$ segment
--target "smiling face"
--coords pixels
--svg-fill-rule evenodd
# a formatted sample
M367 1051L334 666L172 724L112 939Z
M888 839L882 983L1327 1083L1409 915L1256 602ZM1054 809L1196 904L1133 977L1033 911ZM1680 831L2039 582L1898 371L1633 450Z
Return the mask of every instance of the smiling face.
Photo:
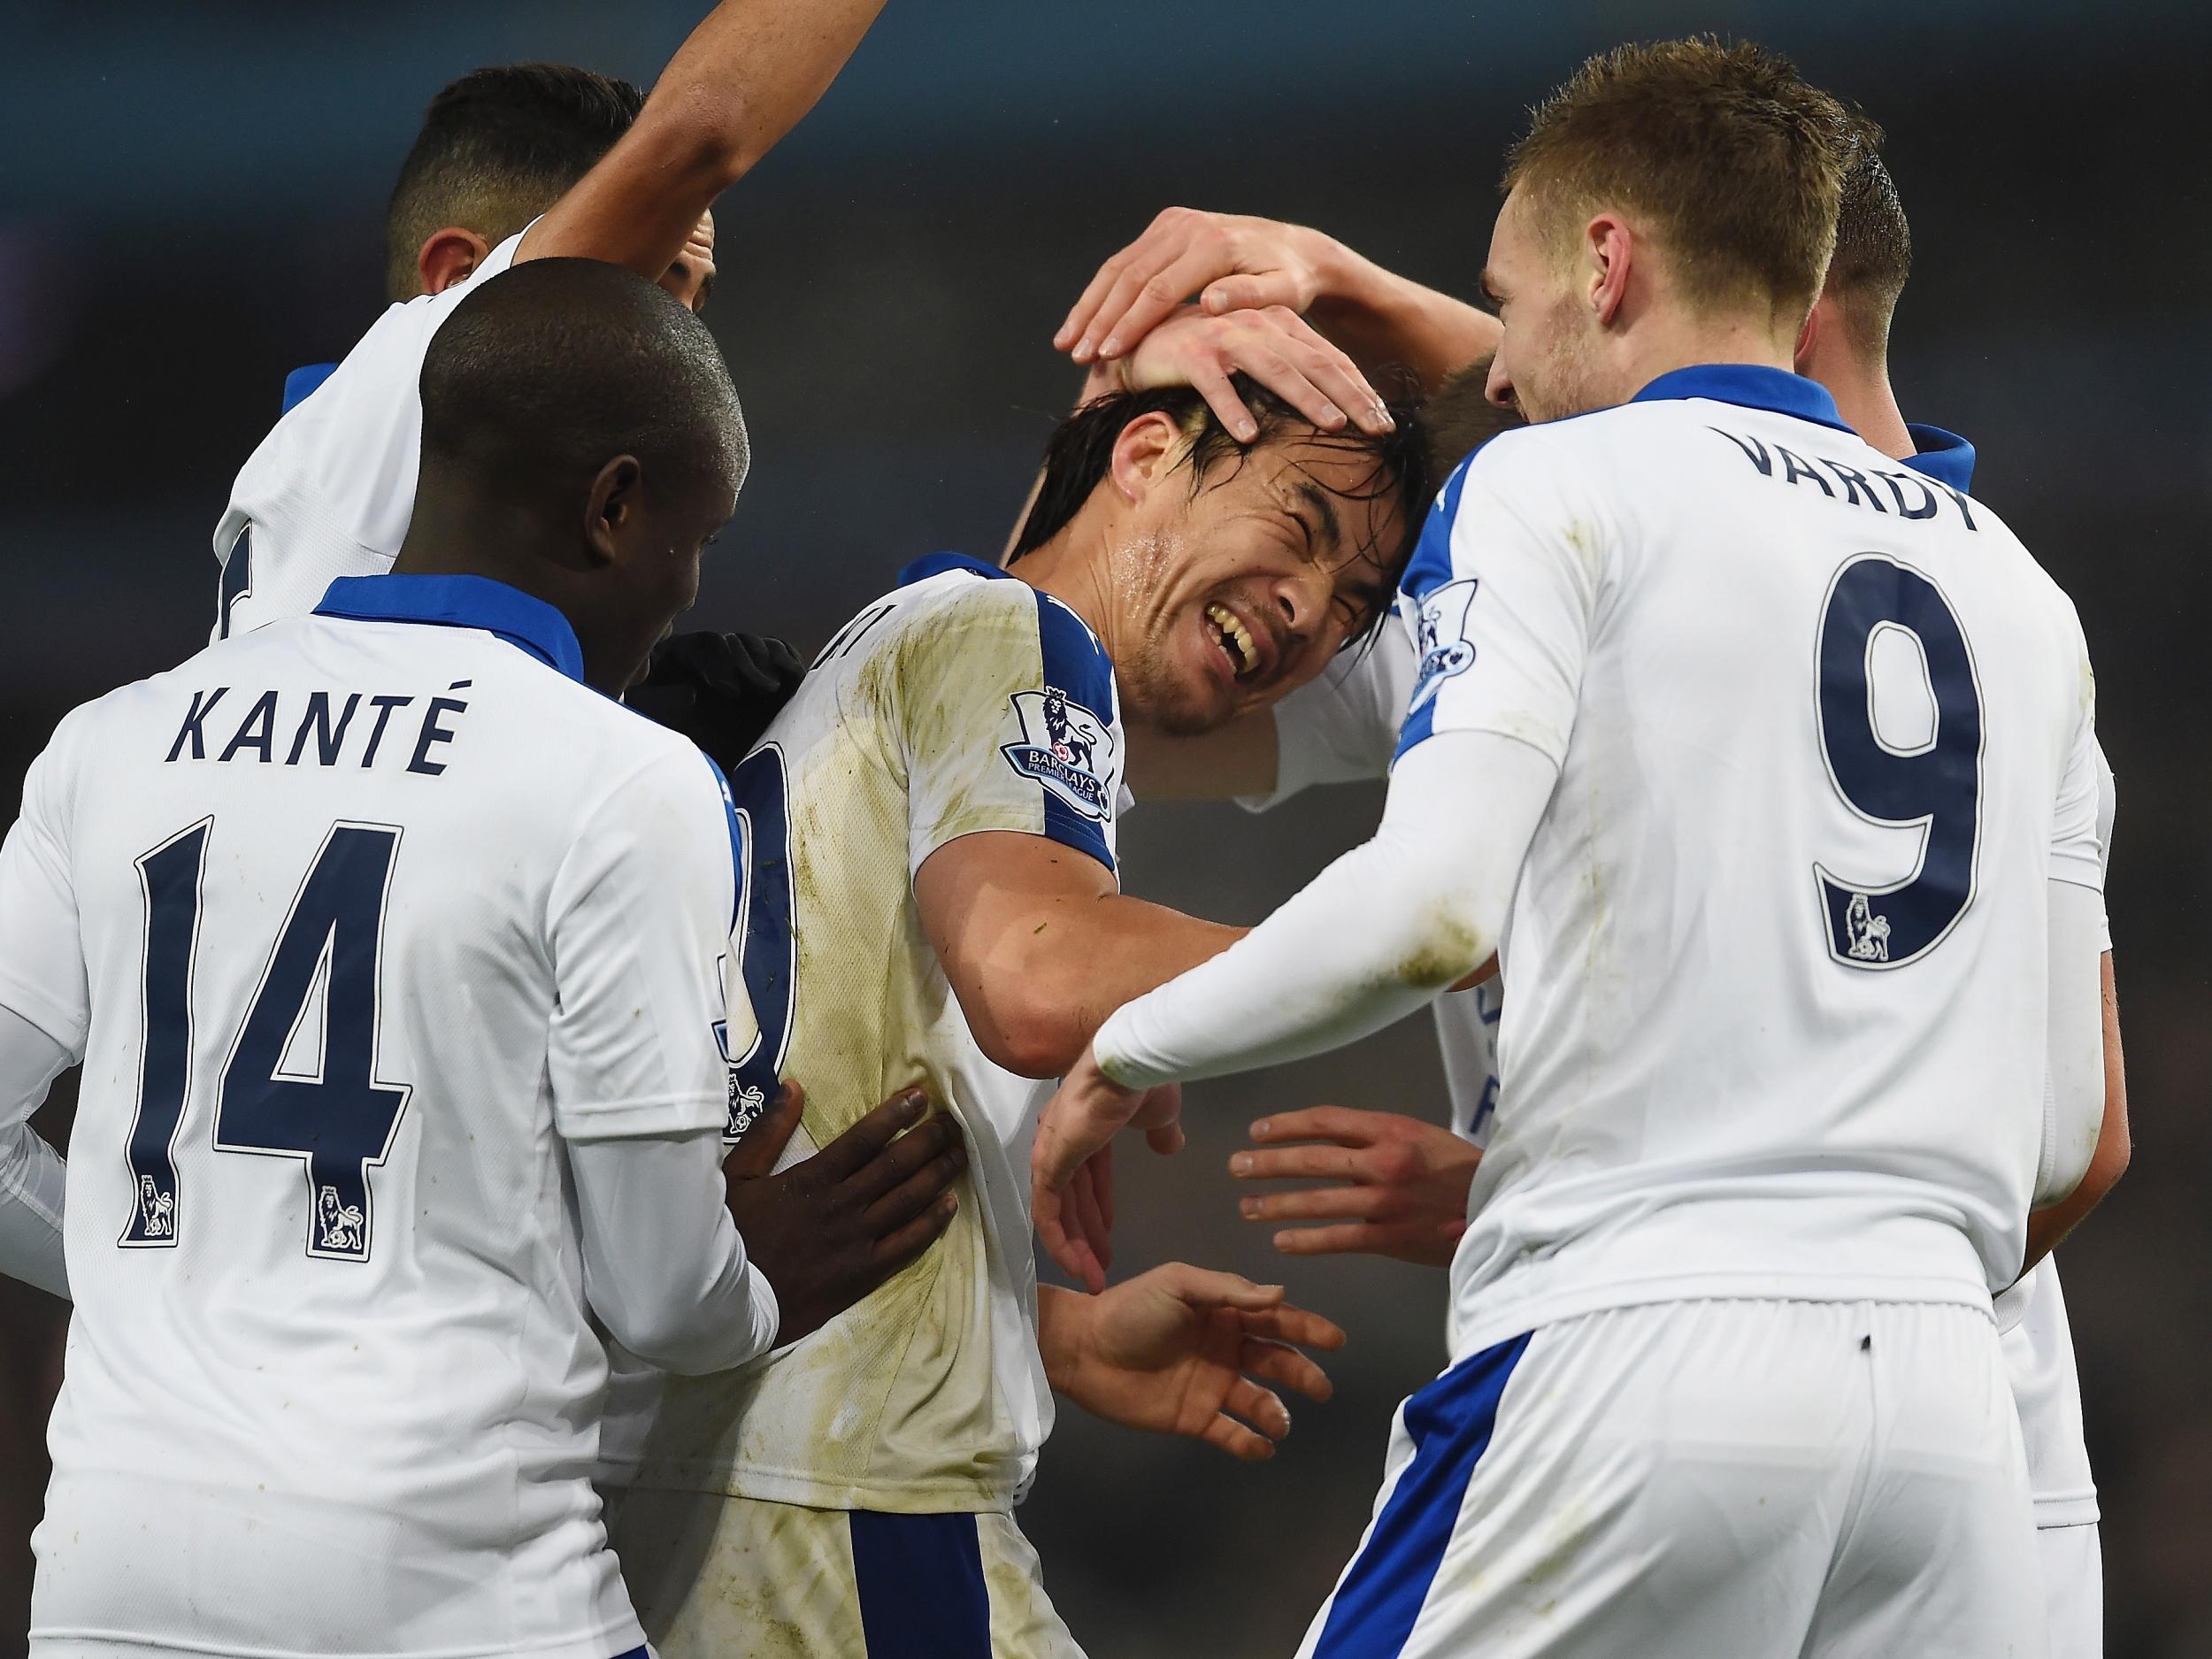
M1124 706L1133 716L1172 734L1210 731L1311 680L1348 641L1360 636L1390 601L1405 534L1393 478L1379 475L1375 455L1315 435L1291 435L1217 459L1193 488L1188 441L1168 416L1152 413L1129 424L1116 448L1114 478L1126 507L1108 532L1105 636L1112 644Z

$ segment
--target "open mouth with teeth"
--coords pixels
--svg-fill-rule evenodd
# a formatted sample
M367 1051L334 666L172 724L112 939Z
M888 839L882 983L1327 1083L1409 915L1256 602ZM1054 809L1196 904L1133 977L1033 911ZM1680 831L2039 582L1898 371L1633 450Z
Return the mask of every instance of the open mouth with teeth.
M1241 680L1256 673L1260 666L1261 654L1250 631L1234 613L1217 602L1206 606L1205 615L1212 638L1228 657L1235 678Z

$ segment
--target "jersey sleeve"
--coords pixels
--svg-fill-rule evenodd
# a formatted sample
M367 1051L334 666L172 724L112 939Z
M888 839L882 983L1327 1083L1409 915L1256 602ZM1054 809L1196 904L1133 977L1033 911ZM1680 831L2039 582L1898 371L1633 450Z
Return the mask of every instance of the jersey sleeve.
M2113 833L2116 815L2116 783L2108 759L2100 743L2096 746L2094 760L2098 773L2099 791L2098 823L2101 861L2101 898L2104 881L2108 880ZM2108 904L2100 930L2101 949L2108 954L2113 949Z
M1125 749L1111 662L1085 624L1062 603L1015 580L981 580L910 623L895 643L898 671L889 680L895 706L884 710L907 773L910 870L917 871L935 849L962 836L985 831L1013 831L1045 836L1093 856L1113 871Z
M431 342L444 321L475 287L510 268L521 237L521 232L499 244L465 280L434 296L424 296L388 308L325 381L277 423L241 470L214 539L221 570L214 639L311 611L337 577L380 573L389 566L411 520L420 446L419 377Z
M1312 786L1383 778L1387 773L1412 687L1414 661L1411 639L1402 617L1394 612L1385 618L1365 648L1333 664L1316 679L1286 695L1271 712L1278 746L1275 787L1267 795L1240 797L1240 804L1253 811L1263 811Z
M1540 428L1490 442L1450 478L1425 524L1402 586L1400 607L1415 635L1414 683L1395 750L1399 757L1438 731L1463 730L1493 733L1528 743L1559 765L1574 724L1597 599L1600 553L1592 519L1575 512L1542 465Z
M2050 878L2101 892L2104 879L2103 822L2101 809L2102 756L2095 736L2094 679L2078 620L2073 620L2071 633L2078 657L2074 721L2054 813Z
M78 741L90 710L81 709L66 718L26 776L21 811L0 849L0 1003L38 1027L77 1060L83 1055L90 1016L88 979L70 850Z
M552 883L548 921L557 994L549 1061L556 1125L565 1138L581 1140L680 1133L723 1125L727 1118L728 1083L718 1032L727 1018L729 926L736 898L737 872L728 810L713 772L687 745L666 750L611 792L581 826Z

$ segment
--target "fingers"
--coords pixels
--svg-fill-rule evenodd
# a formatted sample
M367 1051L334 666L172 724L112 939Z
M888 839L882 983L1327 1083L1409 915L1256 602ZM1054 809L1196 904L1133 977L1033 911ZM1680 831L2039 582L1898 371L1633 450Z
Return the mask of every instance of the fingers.
M966 1150L957 1121L947 1113L931 1117L895 1140L839 1183L841 1194L854 1204L871 1205L905 1183L918 1172L949 1157L954 1176L966 1165Z
M1202 1313L1216 1308L1233 1309L1256 1316L1282 1306L1286 1292L1282 1286L1261 1286L1234 1273L1201 1268L1187 1263L1171 1263L1153 1271L1162 1288Z
M1302 1256L1343 1253L1388 1254L1398 1240L1396 1234L1371 1222L1358 1221L1318 1227L1286 1229L1277 1233L1271 1242L1281 1255Z
M956 1138L949 1145L868 1205L862 1214L863 1224L875 1237L887 1236L931 1207L941 1195L949 1191L967 1165L965 1144ZM898 1150L935 1125L933 1122L902 1139ZM864 1175L892 1163L888 1156L863 1171Z
M1241 1376L1232 1384L1224 1401L1223 1409L1246 1420L1271 1440L1279 1440L1290 1432L1291 1419L1288 1409L1273 1392Z
M1191 364L1188 377L1192 388L1199 392L1217 419L1240 442L1250 443L1257 435L1258 426L1249 410L1235 390L1227 369L1218 363L1209 360ZM1255 376L1271 390L1277 389L1264 375Z
M1240 1201L1240 1211L1244 1220L1256 1222L1323 1220L1372 1221L1379 1218L1390 1195L1379 1189L1363 1185L1301 1189L1248 1196Z
M1335 1323L1307 1309L1286 1302L1277 1307L1242 1315L1242 1321L1248 1337L1334 1351L1346 1344L1346 1333Z
M1038 1187L1033 1193L1033 1225L1040 1240L1056 1264L1095 1294L1103 1291L1106 1282L1103 1270L1087 1244L1071 1233L1063 1217L1063 1196L1058 1188Z
M1366 1178L1362 1152L1345 1146L1322 1143L1273 1148L1233 1154L1228 1163L1231 1174L1240 1179L1283 1179L1360 1181Z
M1273 1442L1229 1417L1217 1413L1201 1430L1198 1438L1240 1461L1254 1462L1265 1461L1274 1455Z
M1164 248L1129 267L1084 335L1087 341L1094 341L1096 356L1110 359L1121 356L1179 309L1189 296L1222 272L1226 251L1216 250L1202 234L1200 242L1178 253ZM1086 361L1080 342L1075 354L1078 362Z
M818 1153L822 1172L833 1180L841 1180L874 1159L896 1136L919 1121L927 1107L927 1097L918 1087L903 1089L877 1107Z
M1066 1192L1068 1202L1065 1212L1102 1267L1111 1268L1110 1229L1105 1220L1096 1191L1095 1157L1079 1169Z
M795 1081L785 1081L780 1088L767 1112L747 1130L726 1157L723 1166L726 1182L769 1176L802 1121L805 1092Z
M1253 1377L1261 1378L1294 1390L1317 1402L1325 1402L1333 1394L1333 1383L1317 1363L1296 1349L1283 1344L1248 1339L1240 1361L1240 1369Z
M1295 275L1283 269L1226 276L1209 284L1202 291L1200 302L1203 310L1217 316L1240 310L1259 310L1279 305L1293 311L1300 310L1303 296Z
M875 1283L879 1284L912 1261L942 1235L957 1214L958 1204L956 1194L946 1190L923 1214L876 1240L870 1252L879 1271Z
M1387 1115L1325 1105L1275 1114L1254 1122L1249 1130L1251 1139L1257 1143L1271 1144L1301 1141L1325 1140L1355 1147L1373 1144Z

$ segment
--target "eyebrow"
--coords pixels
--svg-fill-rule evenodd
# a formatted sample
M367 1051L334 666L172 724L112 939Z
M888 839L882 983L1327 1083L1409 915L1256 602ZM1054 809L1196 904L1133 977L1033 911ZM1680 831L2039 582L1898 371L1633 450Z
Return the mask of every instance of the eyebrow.
M1310 480L1302 480L1294 486L1294 495L1311 507L1320 522L1321 539L1332 552L1341 547L1341 527L1334 505L1327 492ZM1301 517L1298 521L1304 526L1304 520Z

